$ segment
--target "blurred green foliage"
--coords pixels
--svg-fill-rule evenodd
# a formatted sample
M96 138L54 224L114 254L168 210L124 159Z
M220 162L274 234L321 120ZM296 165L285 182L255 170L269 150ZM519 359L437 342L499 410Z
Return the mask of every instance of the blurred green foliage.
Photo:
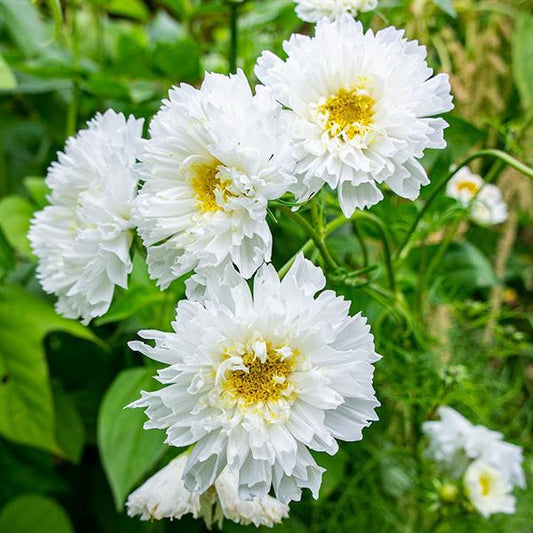
M142 431L143 413L122 408L138 396L138 390L157 386L150 376L155 372L125 346L141 328L169 329L177 299L184 297L183 279L162 294L148 277L142 256L136 251L129 291L117 290L111 310L89 328L54 315L52 298L44 294L35 278L35 263L26 236L32 212L46 204L46 187L42 178L67 138L97 112L110 108L150 120L171 86L183 82L200 84L204 70L228 72L230 6L225 0L0 0L0 323L0 530L12 532L124 532L203 531L203 525L188 518L176 522L146 523L125 517L122 505L129 491L179 451L164 446L162 433ZM424 457L425 442L419 429L441 403L453 405L472 421L503 432L508 440L525 447L527 479L532 487L533 359L531 300L533 277L531 212L525 203L511 206L520 213L517 235L502 279L495 273L496 252L502 231L465 225L465 212L442 195L415 232L409 254L392 262L398 294L391 294L383 261L383 231L369 219L344 225L330 237L331 249L350 268L361 273L351 282L331 276L327 283L369 318L382 360L377 366L375 387L382 404L379 421L367 429L363 442L343 445L337 456L318 458L326 468L320 499L291 504L291 518L274 531L309 532L485 531L527 533L533 523L533 491L518 492L518 512L513 516L496 515L489 522L454 505L435 506L437 471ZM362 14L363 23L376 29L392 23L428 45L429 63L436 69L450 69L457 92L457 111L448 117L447 150L428 153L423 161L433 181L416 204L389 196L370 211L381 221L394 255L424 200L452 165L476 149L490 145L526 159L533 109L533 19L528 1L381 0L379 12ZM310 32L312 28L297 19L291 0L249 0L239 5L238 64L253 80L253 64L264 48L281 54L282 41L295 31ZM274 209L274 264L280 268L304 243L307 237ZM474 76L471 70L490 54L480 43L483 35L500 35L496 53L508 68L497 80ZM492 312L493 290L501 283L508 291L494 322ZM502 176L502 166L486 160L477 170L484 175ZM461 102L460 87L464 80L477 91L476 107L468 98ZM323 204L328 221L336 212L326 191ZM496 91L498 106L486 106L494 95L481 90ZM461 228L460 236L447 241L451 228ZM229 532L243 529L228 521L223 528Z

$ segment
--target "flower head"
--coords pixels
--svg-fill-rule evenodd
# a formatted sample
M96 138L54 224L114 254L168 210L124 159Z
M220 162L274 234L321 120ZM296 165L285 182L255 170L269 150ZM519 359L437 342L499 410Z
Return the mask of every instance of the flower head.
M139 336L156 341L153 347L138 341L130 343L130 347L170 366L159 372L158 379L167 386L156 392L145 392L132 407L145 407L149 420L144 427L167 429L167 443L177 446L194 445L184 472L185 487L191 491L204 492L226 467L238 477L239 498L263 497L273 487L277 498L284 503L300 499L302 488L310 488L317 498L323 470L315 462L308 449L335 454L338 448L336 439L353 441L362 439L362 429L376 419L375 408L379 405L372 386L373 364L378 358L366 320L361 315L349 316L349 303L327 290L315 298L315 294L325 286L325 279L321 271L300 255L281 282L272 265L264 265L255 276L252 294L244 279L229 265L223 270L204 271L189 283L189 299L178 303L174 332L140 331Z
M182 478L188 454L183 453L155 474L129 496L126 504L129 516L140 515L141 520L160 519L179 519L186 514L192 514L194 518L202 516L209 530L214 522L218 522L221 528L224 517L245 526L252 523L256 526L272 526L288 516L289 508L269 495L246 502L239 498L237 480L235 475L226 470L204 494L190 493L185 487Z
M139 233L147 247L149 272L162 288L181 275L195 268L214 267L229 259L236 265L242 275L249 278L263 262L270 260L272 238L266 219L268 201L282 196L294 180L291 174L293 163L279 123L281 108L266 88L258 87L254 96L243 73L239 71L236 75L207 74L200 90L185 84L173 89L150 125L151 138L147 143L142 165L145 182L136 202L136 218Z
M498 469L511 484L525 487L525 477L522 466L523 459L521 447L503 441L503 435L480 425L474 425L452 408L442 406L437 409L441 419L437 421L428 421L423 424L423 430L430 442L428 454L433 458L456 473L462 469L467 461L474 459L480 459Z
M298 17L304 21L313 23L317 22L320 18L325 17L332 20L344 14L348 14L354 17L360 12L366 12L377 8L378 0L293 0L297 5L295 9Z
M70 318L82 317L85 323L107 311L111 302L115 285L127 287L127 274L131 271L129 249L133 224L130 219L131 206L137 191L137 177L134 166L142 147L142 121L130 116L126 119L122 114L109 110L102 115L98 113L88 124L88 128L67 140L65 152L58 154L58 160L49 167L46 182L51 191L49 198L51 204L37 213L32 221L29 236L33 251L39 260L37 275L45 291L56 294L58 298L56 306L58 313Z
M477 460L472 463L465 472L464 481L466 492L474 508L487 518L492 514L497 513L502 513L511 514L515 512L516 501L514 496L511 495L512 486L505 478L499 470L482 460Z
M446 191L448 196L457 200L464 206L469 208L471 219L478 224L486 226L498 224L507 220L507 207L502 197L500 189L495 185L489 183L485 183L479 175L475 174L467 167L462 167L452 178L448 183Z
M338 191L340 204L344 214L349 217L356 208L360 209L376 204L384 197L377 185L385 183L398 195L410 199L418 198L421 186L430 182L419 160L427 148L444 148L443 130L447 125L444 120L432 116L451 110L452 106L448 76L442 73L432 77L433 71L426 65L426 48L404 38L404 32L391 27L374 33L370 30L365 33L361 24L350 17L344 15L331 23L322 18L317 24L315 38L295 34L283 45L288 58L284 61L270 52L264 52L256 65L256 74L263 83L272 89L277 99L290 110L287 119L299 180L293 190L302 201L313 195L326 183Z

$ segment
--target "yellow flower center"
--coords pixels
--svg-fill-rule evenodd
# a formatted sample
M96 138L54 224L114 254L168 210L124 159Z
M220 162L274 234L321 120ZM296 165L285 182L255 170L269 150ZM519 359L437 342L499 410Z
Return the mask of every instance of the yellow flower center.
M482 474L480 477L479 481L481 488L481 492L482 496L486 496L490 493L491 483L491 477L487 474Z
M253 353L247 352L243 358L243 362L249 371L239 370L234 370L227 377L226 385L230 391L247 405L256 404L262 402L275 401L281 398L289 384L288 378L294 368L294 355L284 359L269 346L267 350L267 355L264 362Z
M471 194L472 196L477 193L479 189L478 185L470 181L463 181L458 184L457 188L459 192L465 191Z
M220 179L220 169L221 163L215 160L211 164L203 163L195 164L191 169L191 183L199 208L203 212L213 212L222 209L217 202L217 191L220 191L224 199L233 194L227 190L229 183Z
M373 123L375 111L374 108L375 100L368 95L367 91L356 88L348 90L341 88L337 93L329 97L325 103L321 105L318 109L319 114L325 117L325 128L329 133L331 137L337 136L343 134L351 140L358 135L363 135L369 130Z

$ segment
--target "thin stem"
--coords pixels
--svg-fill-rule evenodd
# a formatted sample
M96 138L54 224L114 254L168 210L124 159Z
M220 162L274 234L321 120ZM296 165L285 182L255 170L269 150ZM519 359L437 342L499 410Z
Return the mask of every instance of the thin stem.
M294 212L289 208L280 204L278 208L290 218L300 225L312 240L317 248L320 252L327 266L333 270L337 270L338 267L328 248L324 239L324 235L321 236L311 225L305 218L298 213Z
M406 247L419 224L422 219L434 201L440 194L448 182L461 168L465 166L473 160L482 157L493 157L514 168L528 177L533 178L533 169L522 163L513 157L502 151L493 149L485 149L477 152L468 157L461 163L444 179L434 188L423 207L419 212L401 244L397 250L396 254L396 258L404 258Z
M229 73L236 73L237 69L237 61L238 39L238 4L233 1L229 1L230 15L230 38L228 59L229 69Z
M78 32L76 16L77 7L77 0L72 0L69 4L69 8L68 12L71 28L71 40L70 44L73 57L74 75L72 82L72 90L71 99L68 106L67 113L66 135L70 136L74 135L77 129L77 124L79 105L80 90L78 77L79 57L79 51Z
M368 250L358 225L355 220L352 220L352 228L355 236L359 244L363 257L363 265L366 267L368 264Z

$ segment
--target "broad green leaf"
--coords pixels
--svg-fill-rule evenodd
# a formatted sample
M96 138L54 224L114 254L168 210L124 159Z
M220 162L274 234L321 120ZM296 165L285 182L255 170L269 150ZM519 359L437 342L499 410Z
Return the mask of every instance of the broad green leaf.
M3 280L13 269L15 265L14 253L12 248L5 237L3 230L0 227L0 280Z
M18 196L13 195L7 196L0 200L0 227L3 231L10 245L20 253L25 256L32 257L32 253L27 235L34 209L30 203L25 198Z
M44 207L48 204L47 197L50 191L43 177L27 176L29 177L24 178L24 185L26 189L29 193L31 197L36 204L38 208L42 209Z
M486 138L486 133L467 121L452 115L446 115L444 119L449 123L449 127L445 131L445 137L448 147L447 149L450 153L451 161L457 163L459 159L464 157L468 150L481 141Z
M77 322L59 317L47 303L14 286L7 285L0 288L0 387L0 434L11 441L46 450L60 455L67 456L58 446L55 434L55 423L53 399L49 381L48 369L42 344L45 335L52 331L63 331L84 339L100 342L89 330Z
M124 409L128 404L139 398L141 390L150 391L157 388L157 383L153 378L154 368L131 368L121 372L114 381L106 393L98 415L98 445L104 469L111 487L117 510L121 510L126 497L135 484L151 469L169 448L164 444L165 434L159 430L144 430L143 425L147 418L142 409Z
M0 531L12 533L75 533L68 515L64 509L56 502L50 498L38 495L24 495L9 502L0 512Z
M85 431L82 420L72 399L66 392L58 381L52 382L52 390L55 409L56 440L60 448L73 463L79 463L82 454L85 441Z
M121 320L131 317L137 312L148 306L165 301L166 297L165 293L158 290L155 292L150 292L144 287L139 287L128 290L123 297L114 301L109 310L105 315L101 317L95 322L97 326L104 324Z
M152 61L155 68L163 75L171 77L172 80L187 81L191 82L197 80L200 74L200 50L198 46L193 40L183 39L173 43L158 42L152 55Z
M11 90L15 89L17 85L17 81L11 69L0 53L0 91L7 90Z
M0 0L0 18L4 20L7 28L12 38L23 52L27 55L36 54L43 51L43 48L50 43L51 31L43 21L37 7L29 0Z
M521 11L517 17L513 41L513 53L512 57L513 63L513 76L520 95L524 109L530 109L533 104L533 15Z
M495 285L498 281L492 266L486 256L475 246L467 242L457 242L450 245L433 275L434 279L428 281L435 283L439 292L446 300L471 296L477 290ZM438 246L428 247L429 257L436 252Z

